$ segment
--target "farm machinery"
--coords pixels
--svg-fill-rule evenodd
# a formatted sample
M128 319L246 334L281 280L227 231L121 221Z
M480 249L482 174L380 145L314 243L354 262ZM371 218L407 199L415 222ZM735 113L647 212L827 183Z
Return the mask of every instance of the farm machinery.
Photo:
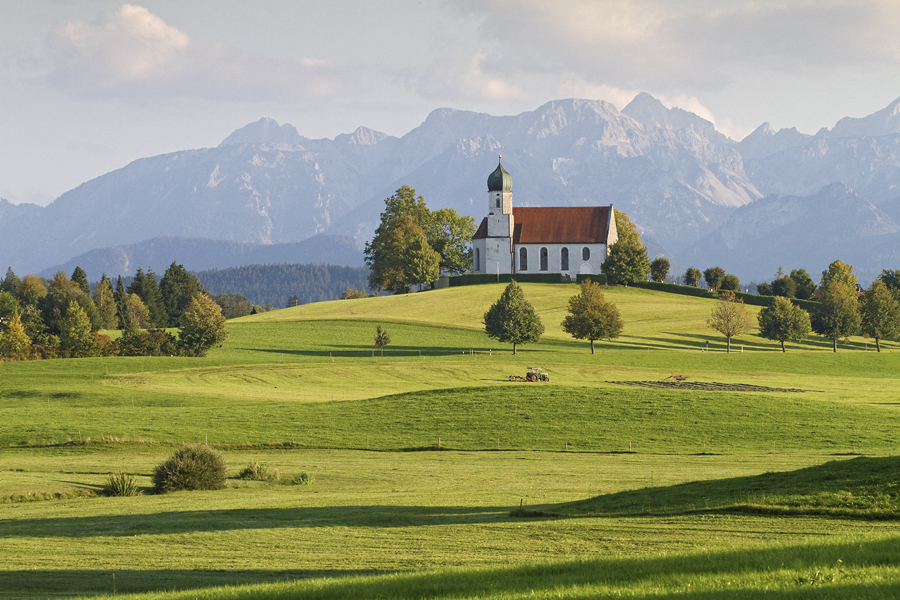
M543 382L550 382L549 374L543 369L539 367L529 367L527 372L524 377L519 375L509 375L509 381Z

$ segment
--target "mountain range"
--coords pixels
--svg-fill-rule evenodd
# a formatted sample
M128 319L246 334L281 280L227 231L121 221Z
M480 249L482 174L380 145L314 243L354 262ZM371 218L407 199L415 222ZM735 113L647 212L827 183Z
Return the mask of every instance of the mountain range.
M814 276L836 258L855 265L862 280L870 280L884 268L900 268L896 246L900 218L900 100L865 118L845 118L811 136L789 128L776 131L766 122L738 143L726 137L710 122L684 109L670 108L644 92L620 111L610 103L592 100L557 100L516 116L499 116L449 109L435 109L420 126L399 138L362 127L331 139L308 139L292 126L265 118L236 130L214 148L187 150L138 160L65 193L47 207L0 202L0 258L18 273L47 273L79 263L93 280L103 271L115 276L149 264L160 272L174 259L191 269L235 266L249 260L317 262L359 265L362 245L372 236L387 197L405 183L417 189L431 208L449 207L480 220L486 211L486 176L495 168L498 154L514 182L514 206L571 206L612 204L635 221L653 255L667 255L676 274L688 266L720 266L746 280L769 280L779 266L807 269Z

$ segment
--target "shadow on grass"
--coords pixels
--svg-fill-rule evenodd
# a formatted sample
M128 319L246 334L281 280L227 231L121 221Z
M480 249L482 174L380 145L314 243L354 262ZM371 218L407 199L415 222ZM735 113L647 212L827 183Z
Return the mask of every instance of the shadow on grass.
M358 506L340 506L336 507L305 507L270 509L201 510L90 517L69 517L42 519L19 519L0 522L0 539L21 536L36 537L131 537L137 535L183 534L220 531L344 526L349 527L423 527L439 525L458 525L493 522L507 518L509 508L496 507ZM196 494L202 497L203 492L181 492L177 494Z
M563 589L565 598L582 599L624 595L634 598L708 600L723 598L863 598L896 598L900 592L900 579L895 568L900 539L895 538L809 543L786 546L681 553L658 556L627 558L595 558L576 561L560 561L513 567L460 568L382 575L357 571L175 570L130 570L114 572L85 570L43 571L0 571L0 589L17 594L52 595L99 593L117 593L244 584L285 582L271 588L257 586L223 589L203 597L225 597L238 599L281 598L359 598L518 598L536 594L542 597L557 596ZM164 598L191 598L195 592L167 593ZM310 577L332 577L312 584L294 580ZM868 572L880 567L877 577ZM335 577L339 575L364 575L360 577Z
M900 457L859 457L854 459L833 461L799 470L717 480L693 482L671 486L640 489L604 495L586 500L550 506L532 507L530 516L611 516L694 513L699 512L749 512L773 514L821 514L870 519L900 519L900 502L896 475L900 470Z

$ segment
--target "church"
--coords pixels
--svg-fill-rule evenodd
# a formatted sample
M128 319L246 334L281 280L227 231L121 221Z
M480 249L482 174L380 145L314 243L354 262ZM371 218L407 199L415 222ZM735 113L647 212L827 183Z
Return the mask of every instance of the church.
M573 278L578 274L597 274L609 253L609 249L618 239L613 206L579 207L521 207L514 210L512 198L512 177L499 163L497 168L488 178L488 216L483 219L472 240L473 258L473 273L489 274L500 273L558 273Z

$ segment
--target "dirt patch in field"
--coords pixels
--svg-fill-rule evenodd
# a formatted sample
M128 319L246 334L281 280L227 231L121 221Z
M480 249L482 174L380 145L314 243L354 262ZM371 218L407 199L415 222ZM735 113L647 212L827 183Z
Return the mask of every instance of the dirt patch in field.
M813 391L793 388L777 388L747 384L733 383L674 381L607 381L607 383L639 387L704 391L743 392L756 392L799 393Z

